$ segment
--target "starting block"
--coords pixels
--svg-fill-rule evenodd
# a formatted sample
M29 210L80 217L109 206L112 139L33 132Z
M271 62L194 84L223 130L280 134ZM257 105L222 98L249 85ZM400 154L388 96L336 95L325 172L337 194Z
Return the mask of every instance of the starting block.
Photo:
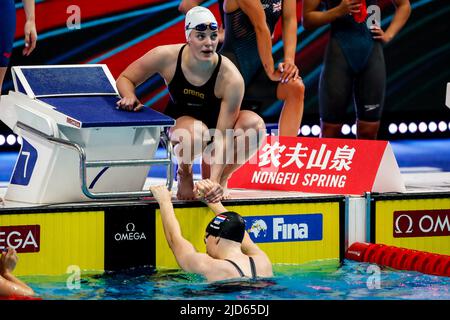
M18 135L22 138L22 146L5 196L5 200L33 203L55 203L84 201L94 199L135 198L152 195L149 191L142 190L151 165L167 165L167 178L166 185L171 188L173 179L171 145L165 133L165 129L174 125L175 120L148 107L139 112L130 112L117 109L115 104L120 98L114 79L106 65L60 65L58 66L34 66L12 67L12 73L15 90L0 98L0 119ZM154 159L160 141L166 148L166 157Z

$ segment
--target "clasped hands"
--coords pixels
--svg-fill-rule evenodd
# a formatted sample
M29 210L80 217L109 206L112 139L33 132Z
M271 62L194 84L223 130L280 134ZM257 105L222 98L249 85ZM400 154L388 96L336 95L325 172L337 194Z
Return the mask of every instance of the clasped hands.
M199 200L203 200L207 202L215 203L220 201L223 194L223 189L221 185L208 179L204 179L196 183L193 191L196 196ZM172 201L172 194L165 185L160 185L158 186L151 186L150 190L153 196L158 202L160 204Z

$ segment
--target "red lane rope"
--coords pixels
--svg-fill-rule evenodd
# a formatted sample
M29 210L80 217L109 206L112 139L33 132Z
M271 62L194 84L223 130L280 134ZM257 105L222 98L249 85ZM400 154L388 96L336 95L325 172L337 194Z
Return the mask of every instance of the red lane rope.
M390 267L400 270L416 271L427 274L450 277L450 256L415 250L381 244L377 244L354 242L348 249L345 256L348 259L363 262L367 262Z
M40 297L22 296L0 296L0 300L42 300L42 298Z

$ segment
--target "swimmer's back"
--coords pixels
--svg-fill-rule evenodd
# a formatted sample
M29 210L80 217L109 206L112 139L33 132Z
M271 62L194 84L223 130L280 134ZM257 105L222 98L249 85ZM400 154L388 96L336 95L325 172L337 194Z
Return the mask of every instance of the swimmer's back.
M252 274L251 265L249 262L249 256L243 255L236 258L231 259L243 272L244 276L242 276L233 264L226 260L216 259L212 259L214 260L209 271L205 276L209 281L220 281L234 279L252 279ZM273 276L272 265L270 261L265 254L252 255L255 266L256 272L256 278L269 278Z

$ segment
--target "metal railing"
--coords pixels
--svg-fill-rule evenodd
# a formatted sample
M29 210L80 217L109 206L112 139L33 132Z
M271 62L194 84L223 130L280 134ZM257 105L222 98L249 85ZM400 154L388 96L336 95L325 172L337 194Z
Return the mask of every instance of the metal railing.
M85 149L80 144L47 135L21 122L17 122L17 127L23 130L48 141L59 145L73 149L78 153L80 162L79 171L81 190L86 197L93 199L104 199L127 198L136 198L152 196L151 191L142 191L108 192L91 192L87 185L87 168L102 167L115 167L132 166L155 165L167 165L166 185L169 190L171 190L173 182L172 145L163 129L161 133L160 139L165 147L167 157L165 158L146 160L139 159L123 160L103 160L87 161Z

